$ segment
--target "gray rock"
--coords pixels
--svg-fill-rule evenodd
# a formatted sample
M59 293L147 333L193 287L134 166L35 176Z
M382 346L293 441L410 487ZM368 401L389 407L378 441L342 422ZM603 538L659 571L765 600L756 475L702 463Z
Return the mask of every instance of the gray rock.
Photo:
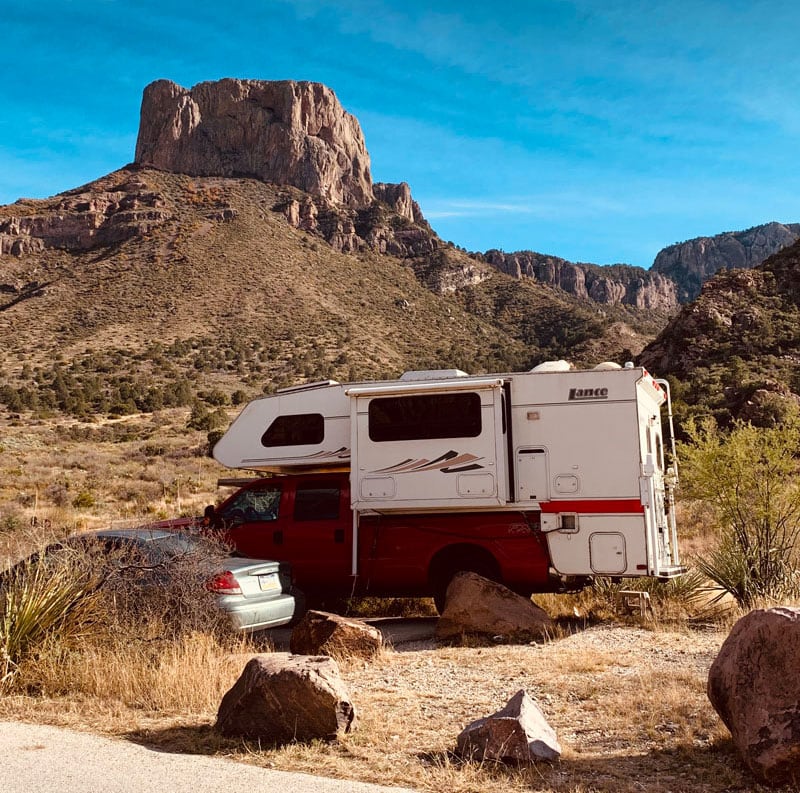
M457 752L460 756L478 760L488 760L510 764L530 764L539 760L554 761L560 758L561 750L556 734L536 704L524 690L519 690L502 709L487 717L478 719L467 726L457 738Z
M382 650L382 635L378 629L362 621L325 612L310 610L303 617L293 630L290 639L290 649L292 653L310 655L328 655L340 660L353 657L368 660L375 658Z
M754 610L736 623L710 668L708 682L708 696L714 708L730 731L736 746L748 768L761 780L770 784L779 784L800 780L800 676L797 672L800 655L800 608L779 607L765 610Z
M332 740L340 733L350 732L356 726L356 711L335 661L328 656L316 657L277 653L256 656L248 662L241 676L223 698L219 708L215 727L224 735L257 738L276 744L311 741L315 739Z
M530 599L516 594L503 585L485 578L473 572L462 572L454 576L447 590L444 610L437 624L436 637L445 639L475 634L506 639L527 641L545 636L553 629L553 621L545 611L534 604Z

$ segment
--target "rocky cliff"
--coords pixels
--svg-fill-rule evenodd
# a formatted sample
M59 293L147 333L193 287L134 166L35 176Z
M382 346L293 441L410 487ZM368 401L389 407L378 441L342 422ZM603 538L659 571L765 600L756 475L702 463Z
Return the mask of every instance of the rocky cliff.
M800 362L800 340L796 331L800 324L800 241L753 268L719 271L705 283L698 298L681 309L654 341L643 350L638 360L652 371L679 378L684 383L677 395L689 404L700 404L723 422L736 417L766 425L782 420L790 406L800 404L800 380L797 373Z
M556 257L529 251L507 253L497 250L491 250L482 255L483 259L501 271L518 278L528 277L542 283L555 286L580 299L610 305L625 305L652 310L673 311L678 305L675 283L663 275L628 265L601 266L584 263L575 263Z
M196 176L254 177L267 182L294 186L308 193L351 207L365 207L374 199L369 157L359 122L343 109L332 90L321 84L309 82L224 79L216 82L203 82L188 90L168 80L155 81L144 89L135 164Z
M679 301L683 303L690 301L697 297L704 282L721 269L749 269L760 264L771 255L792 244L800 237L800 224L795 223L787 224L772 222L737 232L727 232L711 237L700 237L670 246L659 252L652 267L652 271L670 278L677 283Z

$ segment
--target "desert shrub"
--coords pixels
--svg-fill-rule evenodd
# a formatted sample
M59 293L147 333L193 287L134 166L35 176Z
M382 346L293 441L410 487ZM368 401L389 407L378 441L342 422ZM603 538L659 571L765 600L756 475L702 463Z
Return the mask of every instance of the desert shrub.
M792 419L782 424L764 428L737 421L729 433L725 433L711 420L687 425L688 442L681 444L682 474L684 495L704 501L710 505L716 542L710 551L699 556L696 561L697 568L735 598L741 606L750 607L758 600L777 599L800 594L800 579L796 570L800 545L800 486L797 455L800 448L800 422Z
M77 494L72 501L72 506L78 509L90 508L96 505L96 501L92 493L86 490L83 490Z
M55 633L62 643L84 634L94 621L98 580L78 562L73 554L67 553L56 557L34 556L5 575L0 586L0 685L10 687L26 658L36 655Z

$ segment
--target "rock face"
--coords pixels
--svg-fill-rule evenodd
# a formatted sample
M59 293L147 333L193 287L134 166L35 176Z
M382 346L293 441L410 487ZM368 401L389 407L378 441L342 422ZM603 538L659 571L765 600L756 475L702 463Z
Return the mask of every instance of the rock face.
M307 655L327 655L339 659L355 657L370 660L378 655L382 648L382 635L378 629L359 620L319 611L309 610L293 630L290 641L291 653Z
M203 82L188 90L168 80L158 80L145 88L135 158L137 164L197 176L253 177L273 183L290 185L338 204L359 207L369 206L373 198L369 159L359 122L341 107L333 91L321 84L309 82L224 79L216 82Z
M438 638L452 638L469 634L523 640L529 640L545 636L553 627L552 619L528 598L521 597L502 585L472 572L463 572L456 575L448 586L444 610L437 625L436 634Z
M703 283L721 269L738 269L755 267L772 255L795 242L800 236L800 223L784 224L773 222L738 232L728 232L711 237L700 237L670 246L659 252L651 269L674 280L678 286L678 299L682 302L688 302L696 298Z
M678 303L675 285L670 279L658 273L651 272L629 265L598 266L593 264L575 263L557 257L526 251L507 253L496 250L489 250L482 257L499 270L517 278L527 277L542 283L555 286L580 299L608 305L629 305L639 308L670 311L675 309Z
M481 761L486 760L518 765L534 763L538 760L554 761L560 757L561 748L555 733L536 704L524 690L520 690L501 710L487 717L476 720L467 726L457 738L457 752L460 756Z
M118 183L104 190L84 191L80 189L65 193L55 206L50 206L46 212L36 211L38 202L18 202L19 214L0 220L0 255L22 256L52 248L74 251L88 250L98 246L114 244L146 233L171 218L161 194L147 189L145 184L121 171Z
M774 785L800 780L800 678L797 674L797 660L800 655L800 608L779 607L751 612L736 623L711 667L708 680L708 696L718 714L730 731L737 748L750 770L763 781Z
M252 657L235 684L224 696L218 711L216 726L224 735L257 738L276 744L311 741L315 739L332 740L341 732L350 732L356 726L356 712L335 661L328 656L314 657L277 653Z

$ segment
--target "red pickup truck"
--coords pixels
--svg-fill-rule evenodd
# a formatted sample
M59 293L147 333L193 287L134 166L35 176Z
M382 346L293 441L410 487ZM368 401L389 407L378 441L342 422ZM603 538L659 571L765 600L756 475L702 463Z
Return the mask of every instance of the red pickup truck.
M472 570L501 583L522 594L563 589L563 581L551 575L547 543L539 528L539 512L489 512L405 514L361 514L359 524L356 562L357 576L353 576L353 521L347 472L268 477L251 482L205 514L213 530L220 532L233 547L246 556L290 562L297 587L314 596L347 596L355 594L391 597L433 596L441 609L448 583L457 571Z

